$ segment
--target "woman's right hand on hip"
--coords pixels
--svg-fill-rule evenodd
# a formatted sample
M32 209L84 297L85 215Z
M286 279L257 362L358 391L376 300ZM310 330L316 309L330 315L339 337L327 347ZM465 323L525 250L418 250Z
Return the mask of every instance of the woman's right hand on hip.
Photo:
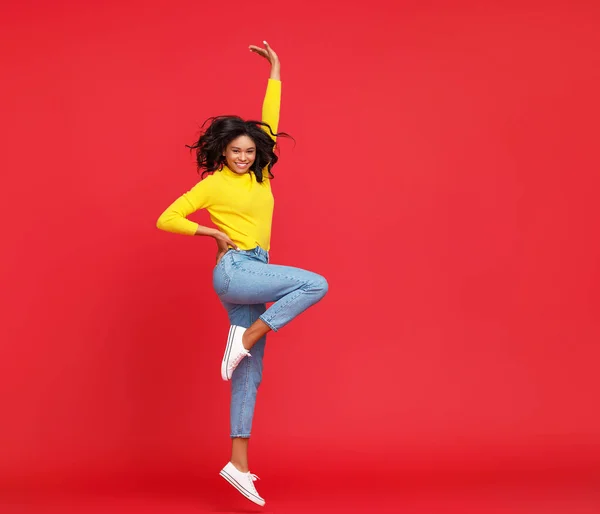
M216 240L219 251L224 250L224 254L228 249L228 247L232 247L236 250L239 250L238 246L224 233L220 231L216 230L213 236Z

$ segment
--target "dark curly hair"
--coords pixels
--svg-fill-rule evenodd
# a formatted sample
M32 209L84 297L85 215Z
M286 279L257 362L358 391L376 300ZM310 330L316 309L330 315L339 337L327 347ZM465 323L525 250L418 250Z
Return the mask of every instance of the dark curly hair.
M245 135L251 138L256 146L255 160L250 168L254 173L259 183L263 181L263 169L266 167L270 177L274 177L271 170L278 160L278 156L274 153L276 142L260 126L266 127L272 136L293 138L285 132L275 134L268 123L252 120L244 120L238 116L228 115L208 118L203 124L201 129L210 121L208 128L202 133L197 142L192 145L186 145L191 151L195 150L198 172L202 170L201 179L208 173L222 170L226 162L223 152L229 143L240 136Z

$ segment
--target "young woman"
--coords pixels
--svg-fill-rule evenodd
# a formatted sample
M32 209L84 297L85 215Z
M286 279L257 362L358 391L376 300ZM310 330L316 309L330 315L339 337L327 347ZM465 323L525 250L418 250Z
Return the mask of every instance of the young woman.
M181 234L213 237L217 244L217 262L213 272L213 286L228 314L230 327L221 366L222 380L231 381L230 421L232 444L231 459L219 474L246 497L258 505L266 504L253 486L257 477L248 471L248 447L257 392L262 377L263 359L267 332L279 330L297 316L324 297L328 289L327 281L320 275L297 268L269 264L270 237L274 202L271 186L272 170L278 159L274 151L277 136L288 136L278 132L281 90L280 63L277 53L264 41L264 48L251 45L249 50L269 60L271 67L262 113L262 121L245 121L236 116L221 116L208 119L212 122L192 147L196 152L198 167L203 179L169 206L156 222L159 229ZM186 218L198 209L207 209L216 228L201 226ZM275 303L266 309L267 302Z

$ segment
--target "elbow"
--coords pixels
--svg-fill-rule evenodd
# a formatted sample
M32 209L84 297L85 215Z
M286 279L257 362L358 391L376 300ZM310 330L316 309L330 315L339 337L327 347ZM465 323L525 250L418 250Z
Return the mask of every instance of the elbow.
M156 222L156 228L163 231L167 230L166 225L167 225L166 220L164 214L160 216Z

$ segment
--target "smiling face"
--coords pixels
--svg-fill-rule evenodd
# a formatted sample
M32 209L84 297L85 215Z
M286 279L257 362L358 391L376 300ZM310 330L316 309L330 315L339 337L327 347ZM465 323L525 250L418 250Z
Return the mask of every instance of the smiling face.
M238 174L242 174L247 173L254 162L256 154L256 146L253 140L248 135L242 135L230 142L223 153L226 159L228 168Z

